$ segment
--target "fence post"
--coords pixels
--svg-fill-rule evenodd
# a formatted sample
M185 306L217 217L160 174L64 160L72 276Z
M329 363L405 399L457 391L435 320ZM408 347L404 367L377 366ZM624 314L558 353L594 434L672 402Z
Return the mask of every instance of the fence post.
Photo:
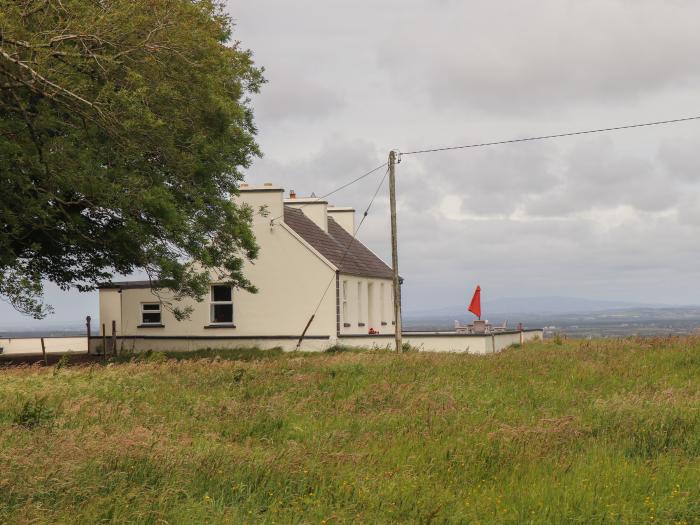
M102 343L103 359L106 360L106 327L104 323L102 325Z
M112 337L111 335L112 341L112 355L116 356L117 351L116 330L116 320L112 320Z
M522 323L519 323L518 325L518 329L520 333L520 345L523 345L524 343L524 338L523 327Z
M48 365L48 363L46 353L44 338L42 336L41 338L41 342L42 352L45 366L46 365Z
M90 350L91 326L91 316L88 315L86 318L86 324L87 344L87 351L88 355L91 353Z

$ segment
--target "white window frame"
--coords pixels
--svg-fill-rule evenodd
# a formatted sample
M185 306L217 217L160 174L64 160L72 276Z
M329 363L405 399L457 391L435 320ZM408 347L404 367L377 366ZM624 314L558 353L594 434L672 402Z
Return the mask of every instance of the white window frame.
M358 280L357 285L357 317L358 315L357 323L359 327L366 323L364 322L363 293L363 282Z
M380 303L379 307L380 317L380 323L386 323L386 314L385 285L382 281L379 284L379 297Z
M234 320L233 301L233 286L222 284L212 284L210 287L210 324L215 325L229 325L233 324ZM214 314L216 305L231 305L231 321L216 321ZM231 291L231 300L227 301L214 301L214 287L228 287Z
M142 302L140 310L140 325L162 325L162 306L160 302ZM159 322L145 321L144 318L144 314L148 314L159 313ZM150 306L158 306L158 310L151 309L147 310L143 308L147 305Z
M348 281L343 279L342 284L342 313L343 323L349 323L348 314Z

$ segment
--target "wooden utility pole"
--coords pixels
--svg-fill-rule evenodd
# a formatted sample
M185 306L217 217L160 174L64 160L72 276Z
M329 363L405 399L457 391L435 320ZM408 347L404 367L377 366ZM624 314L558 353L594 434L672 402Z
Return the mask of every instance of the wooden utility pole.
M116 320L112 320L112 333L111 337L112 355L116 356L117 352L117 348L116 329Z
M86 318L86 323L87 343L87 350L88 356L90 353L90 349L91 329L91 316L88 315Z
M396 205L396 192L395 167L397 160L395 151L389 152L389 185L390 201L391 223L392 261L393 271L393 289L396 350L399 354L402 350L402 335L401 312L401 298L400 281L398 265L397 232Z
M102 341L103 359L106 360L107 356L107 349L106 351L107 345L107 338L106 327L105 323L102 323Z
M45 346L44 338L42 336L41 338L41 343L43 358L45 366L49 365L48 364L48 363Z

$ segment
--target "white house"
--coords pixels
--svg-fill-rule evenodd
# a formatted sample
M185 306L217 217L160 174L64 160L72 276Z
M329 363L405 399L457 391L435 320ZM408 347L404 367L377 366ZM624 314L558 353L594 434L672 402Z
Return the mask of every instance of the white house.
M388 346L393 344L395 322L393 314L392 269L353 236L355 225L355 209L329 206L327 201L314 198L297 198L293 193L285 200L282 188L266 184L262 186L242 185L237 199L257 209L266 207L266 215L256 214L253 224L253 230L260 248L258 258L245 264L244 273L259 290L255 294L212 281L209 296L204 302L184 301L178 306L192 306L193 311L187 320L177 321L167 306L169 300L166 291L153 292L148 281L115 282L100 288L100 327L111 340L113 326L117 347L128 350L189 349L212 347L249 347L294 349L300 336L318 305L315 316L306 333L302 347L306 350L321 350L337 344L357 346ZM438 334L405 334L409 343L421 346L426 350L489 351L487 337L452 333ZM490 340L492 351L537 334L533 332L512 332L507 341ZM91 350L96 350L102 343L100 336L91 338Z

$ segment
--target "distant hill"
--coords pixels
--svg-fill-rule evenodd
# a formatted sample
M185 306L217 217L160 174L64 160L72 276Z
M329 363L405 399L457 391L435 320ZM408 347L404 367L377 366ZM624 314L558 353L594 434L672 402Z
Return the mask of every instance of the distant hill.
M527 327L541 327L545 329L545 337L559 332L571 337L614 337L654 335L685 335L695 333L700 329L700 306L684 306L652 305L620 301L593 300L569 297L533 297L529 298L505 298L482 302L482 317L497 325L506 321L511 328L520 323ZM404 313L404 328L408 330L452 330L456 319L462 324L470 324L475 319L463 305L419 312Z
M596 312L617 309L644 308L664 308L670 305L653 304L655 305L626 301L600 300L574 297L556 296L536 297L500 298L489 300L482 300L482 309L484 317L507 314L564 314L573 313ZM460 318L467 314L467 300L464 305L460 305L443 307L429 310L417 310L406 309L404 315L408 318Z

